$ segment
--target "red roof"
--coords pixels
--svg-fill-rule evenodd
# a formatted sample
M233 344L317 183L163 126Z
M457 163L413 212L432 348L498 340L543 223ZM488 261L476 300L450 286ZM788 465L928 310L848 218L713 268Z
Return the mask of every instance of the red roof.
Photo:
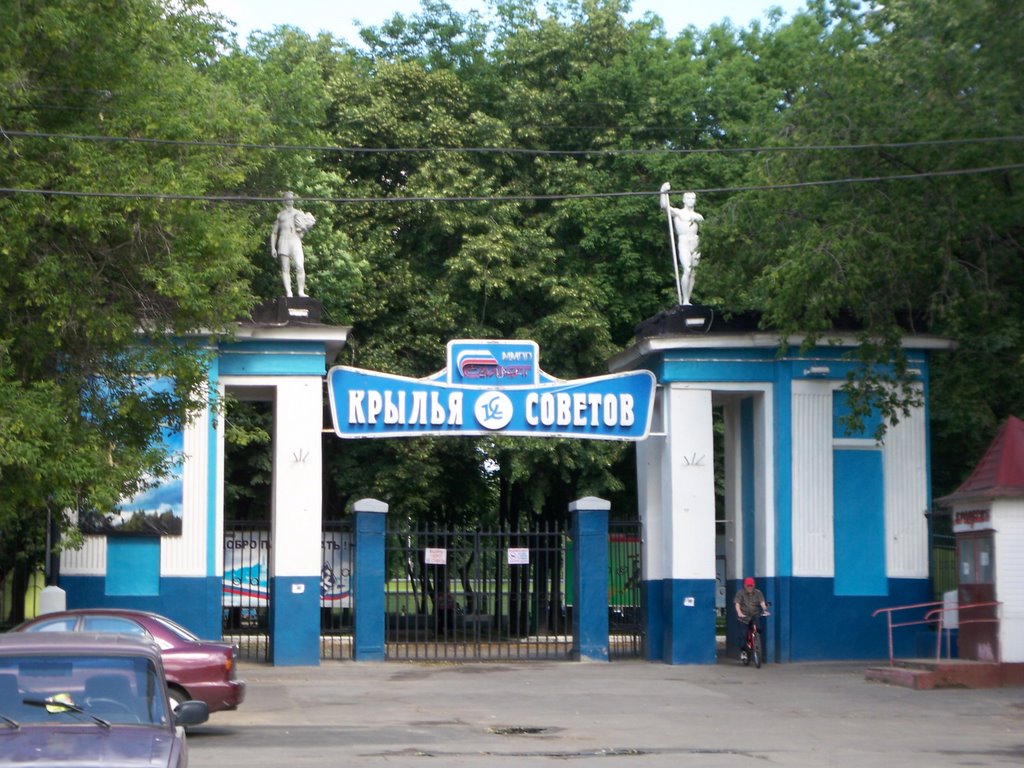
M1013 496L1024 496L1024 421L1011 415L1000 429L972 473L953 493L938 500L945 504L973 498L991 498Z

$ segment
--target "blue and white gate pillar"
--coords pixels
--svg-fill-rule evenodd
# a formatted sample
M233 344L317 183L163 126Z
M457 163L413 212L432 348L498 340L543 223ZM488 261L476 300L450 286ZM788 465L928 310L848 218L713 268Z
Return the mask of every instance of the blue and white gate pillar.
M579 660L609 661L609 632L608 599L609 576L608 527L610 502L596 497L586 497L570 503L571 537L574 545L573 588L575 603L573 613L573 657Z
M270 610L271 662L276 665L318 665L320 660L320 605L322 501L322 456L320 439L322 420L322 379L318 376L283 377L275 382L272 521L273 539L270 551Z
M725 605L732 648L739 630L729 605L744 576L754 576L772 606L765 649L773 661L884 657L886 634L871 612L879 608L925 602L929 599L927 510L930 506L927 421L929 355L950 345L938 337L908 335L901 341L923 403L889 427L882 443L873 438L882 414L872 413L857 430L845 423L851 408L844 386L850 375L859 375L858 338L838 332L811 349L789 344L773 334L751 333L742 325L691 334L652 324L635 345L609 362L612 371L644 367L656 373L660 386L652 435L637 445L639 504L644 530L644 597L648 611L648 657L672 663L710 663L715 659L714 592L716 548L725 559ZM721 407L723 418L724 520L715 525L712 406ZM822 622L822 606L828 605L829 621ZM889 366L878 366L881 376L891 373Z
M385 602L386 572L385 545L387 504L381 501L367 498L355 502L355 543L353 577L354 632L353 659L357 661L381 661L385 659Z
M654 419L660 416L664 429L638 446L639 502L645 538L644 586L647 609L648 658L674 664L716 663L715 620L716 616L715 507L714 453L711 390L692 389L675 382L662 387Z

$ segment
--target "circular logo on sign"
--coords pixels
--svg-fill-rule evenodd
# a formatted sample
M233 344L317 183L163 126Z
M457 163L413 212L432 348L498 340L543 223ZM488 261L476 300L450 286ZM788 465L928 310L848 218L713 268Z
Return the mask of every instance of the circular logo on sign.
M485 428L491 430L501 430L509 424L513 415L513 406L509 397L500 391L488 391L477 398L474 408L474 414L478 423Z

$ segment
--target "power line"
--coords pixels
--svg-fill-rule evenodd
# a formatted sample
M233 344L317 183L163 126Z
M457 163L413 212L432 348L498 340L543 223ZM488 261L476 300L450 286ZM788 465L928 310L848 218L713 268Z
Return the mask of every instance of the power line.
M654 196L662 193L654 191L560 194L455 196L359 197L303 196L301 201L337 204L511 202L624 198ZM689 188L685 190L703 194L712 194L784 190L850 184L874 183L995 173L1024 169L1024 163L997 166L866 177L853 177L840 179L729 187ZM48 197L100 198L169 201L237 203L267 203L280 202L280 196L206 195L130 192L54 190L0 187L0 194L36 194Z
M317 152L353 154L525 154L537 156L617 156L674 154L690 155L815 151L846 151L985 144L1024 141L1024 135L944 139L856 144L771 146L686 149L682 148L577 150L548 150L517 147L354 147L323 145L293 145L216 141L182 140L142 137L52 133L6 129L0 128L0 137L34 139L80 141L103 143L125 143L175 147Z

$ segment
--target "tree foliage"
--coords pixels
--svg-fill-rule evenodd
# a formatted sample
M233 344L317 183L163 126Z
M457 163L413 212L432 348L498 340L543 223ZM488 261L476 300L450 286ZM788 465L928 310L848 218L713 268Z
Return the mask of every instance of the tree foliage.
M6 299L0 329L0 481L11 490L0 503L4 537L46 508L111 505L157 461L148 447L159 423L183 419L199 402L203 372L194 353L158 334L140 348L137 330L217 328L280 290L266 240L276 204L236 206L133 195L280 195L341 200L303 204L319 222L306 238L309 287L330 322L353 325L344 363L420 377L442 368L446 341L455 338L529 338L539 342L544 370L564 378L602 373L608 356L632 343L634 325L675 303L673 272L656 192L663 181L697 191L705 223L696 298L726 316L754 311L768 328L813 339L840 323L860 333L863 369L851 392L895 422L918 395L906 382L899 338L908 329L948 335L958 348L936 358L930 395L937 492L954 487L1001 422L1024 404L1019 139L1024 118L1019 4L1004 0L895 0L883 4L817 0L788 20L776 12L741 29L728 22L668 37L656 16L629 22L625 0L554 0L540 12L533 0L495 0L491 17L457 13L442 0L424 0L420 12L363 30L361 49L285 26L237 44L199 2L20 0L0 7L0 126L20 131L2 144L4 187L27 191L0 193L5 226L0 282ZM628 512L634 471L629 446L556 441L427 440L342 442L327 438L328 505L334 513L364 495L386 499L401 516L462 524L558 517L576 495L604 495ZM228 439L247 444L228 503L251 504L265 478L266 415L240 409ZM140 374L173 375L180 389L157 399L138 384ZM188 142L82 141L82 135ZM869 373L877 361L895 362L889 378ZM129 192L121 199L79 193Z
M1010 46L1006 24L1022 18L1020 9L1008 2L921 2L908 0L857 11L855 3L811 4L825 36L814 52L814 77L772 121L776 144L809 147L805 150L776 153L750 168L749 184L797 184L820 180L850 180L844 184L738 195L729 201L722 226L712 231L708 247L731 254L705 273L724 290L744 276L749 286L740 306L764 309L769 324L784 331L818 334L847 317L857 322L869 363L876 359L901 361L898 338L906 329L944 334L959 344L956 352L937 356L932 394L940 489L951 490L966 469L954 453L975 459L1006 415L1020 410L1024 393L1018 373L1021 361L1021 241L1019 140L1023 123L1021 54ZM916 395L895 377L863 399L896 419ZM895 176L910 177L891 181L862 181Z
M4 298L0 324L0 485L0 574L40 561L46 515L86 508L109 510L166 469L166 458L154 446L162 428L180 425L204 403L205 368L200 346L180 341L201 328L221 329L248 310L251 300L247 277L251 229L244 214L198 202L107 196L110 192L194 196L235 190L256 165L240 152L218 147L75 140L70 136L153 137L180 142L256 138L250 127L255 116L234 90L210 75L217 54L219 24L196 2L179 2L167 6L147 0L126 0L117 4L71 0L17 0L0 7L0 124L23 134L0 145L3 186L17 191L0 193L4 238L0 250L0 289ZM171 392L150 386L154 378L176 381Z

